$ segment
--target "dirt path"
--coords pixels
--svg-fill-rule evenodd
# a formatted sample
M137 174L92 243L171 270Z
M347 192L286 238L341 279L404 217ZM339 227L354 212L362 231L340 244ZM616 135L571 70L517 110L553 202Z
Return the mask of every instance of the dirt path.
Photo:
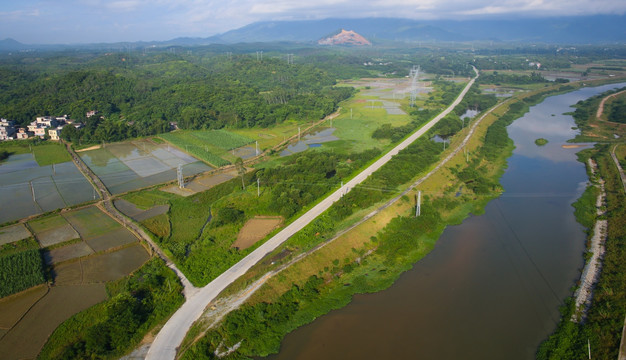
M91 170L74 151L69 144L64 143L74 162L77 167L99 192L102 200L98 205L104 212L124 226L136 237L145 241L149 246L153 254L156 254L165 261L167 266L171 268L178 276L183 286L183 293L187 299L197 292L197 288L193 286L181 271L176 266L161 250L147 233L114 207L110 192L102 182Z
M625 92L626 92L626 90L624 90L617 93L609 95L602 99L602 100L597 110L596 117L598 120L602 121L601 117L603 113L605 103L609 98L614 97Z
M612 149L611 152L611 156L618 170L624 189L624 190L626 194L626 176L623 169L620 164L619 160L615 153L615 151L616 147L620 144L616 144Z
M593 254L585 266L581 275L580 286L574 293L576 310L572 316L572 321L577 322L584 321L593 296L593 290L600 274L602 266L602 261L605 251L604 243L606 239L607 227L607 220L597 220L594 227L589 251ZM600 193L596 200L597 215L600 216L604 214L602 207L604 203L605 195L604 182L601 178L598 185L600 189ZM597 173L597 164L590 158L588 162L592 174Z

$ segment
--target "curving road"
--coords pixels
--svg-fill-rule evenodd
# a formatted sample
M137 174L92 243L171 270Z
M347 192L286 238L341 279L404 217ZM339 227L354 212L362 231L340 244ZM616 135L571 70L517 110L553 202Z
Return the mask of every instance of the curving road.
M187 300L167 322L156 336L147 354L146 359L153 360L171 360L175 359L178 348L192 324L201 316L209 302L216 298L221 291L246 272L259 261L329 208L335 202L357 185L388 162L393 157L424 134L438 122L452 111L463 99L469 89L473 84L478 76L478 71L474 68L476 75L466 86L452 104L436 117L406 139L348 182L342 187L330 195L259 247L208 284L187 298Z

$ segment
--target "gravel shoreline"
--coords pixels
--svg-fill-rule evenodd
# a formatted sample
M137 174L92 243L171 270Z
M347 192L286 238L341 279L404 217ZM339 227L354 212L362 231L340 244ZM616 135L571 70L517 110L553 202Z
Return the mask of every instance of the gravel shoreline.
M593 295L593 291L600 274L602 267L602 262L605 251L605 243L607 231L607 220L597 220L594 227L589 251L593 254L586 264L581 275L580 284L574 295L576 310L572 316L572 321L577 322L581 322L585 320ZM596 200L597 215L600 216L604 214L602 209L605 199L604 181L600 178L597 183L601 191ZM588 164L593 176L596 174L596 163L590 158Z

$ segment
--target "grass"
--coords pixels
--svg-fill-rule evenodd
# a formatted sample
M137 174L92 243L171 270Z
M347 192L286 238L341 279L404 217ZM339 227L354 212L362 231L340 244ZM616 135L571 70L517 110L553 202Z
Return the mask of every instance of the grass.
M40 166L43 166L61 163L71 161L70 155L62 144L58 143L45 143L47 144L38 145L33 147L33 151L35 156L35 159Z
M205 130L203 131L195 131L191 133L191 135L214 146L218 147L225 150L229 150L241 147L255 141L247 137L224 130Z
M147 228L151 232L155 235L161 238L166 238L170 236L170 228L169 219L167 214L163 214L144 220L141 224Z
M13 141L9 142L3 142L0 146L0 150L6 151L11 155L15 155L29 153L33 153L35 159L39 166L44 166L71 161L70 155L62 144L48 141L35 143L31 141Z
M179 131L162 134L159 137L186 152L198 158L215 167L222 167L231 163L218 155L220 153L225 153L225 151L214 146L206 143L191 135L190 131L179 130Z

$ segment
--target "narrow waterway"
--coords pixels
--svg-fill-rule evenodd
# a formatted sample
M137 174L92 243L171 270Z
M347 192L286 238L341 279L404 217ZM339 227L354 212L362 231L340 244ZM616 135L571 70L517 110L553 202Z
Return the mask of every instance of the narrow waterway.
M393 286L379 293L356 296L348 306L330 313L288 335L276 359L532 359L539 343L553 331L559 319L558 307L570 293L582 267L585 238L583 229L575 220L571 204L581 195L587 181L584 164L577 161L575 153L581 149L562 148L565 142L576 134L572 117L563 113L572 111L570 104L624 84L582 89L568 94L550 97L508 127L509 135L515 141L516 149L501 180L506 193L488 204L483 215L469 217L461 225L448 227L432 252L401 276ZM540 148L534 142L540 136L550 142Z

